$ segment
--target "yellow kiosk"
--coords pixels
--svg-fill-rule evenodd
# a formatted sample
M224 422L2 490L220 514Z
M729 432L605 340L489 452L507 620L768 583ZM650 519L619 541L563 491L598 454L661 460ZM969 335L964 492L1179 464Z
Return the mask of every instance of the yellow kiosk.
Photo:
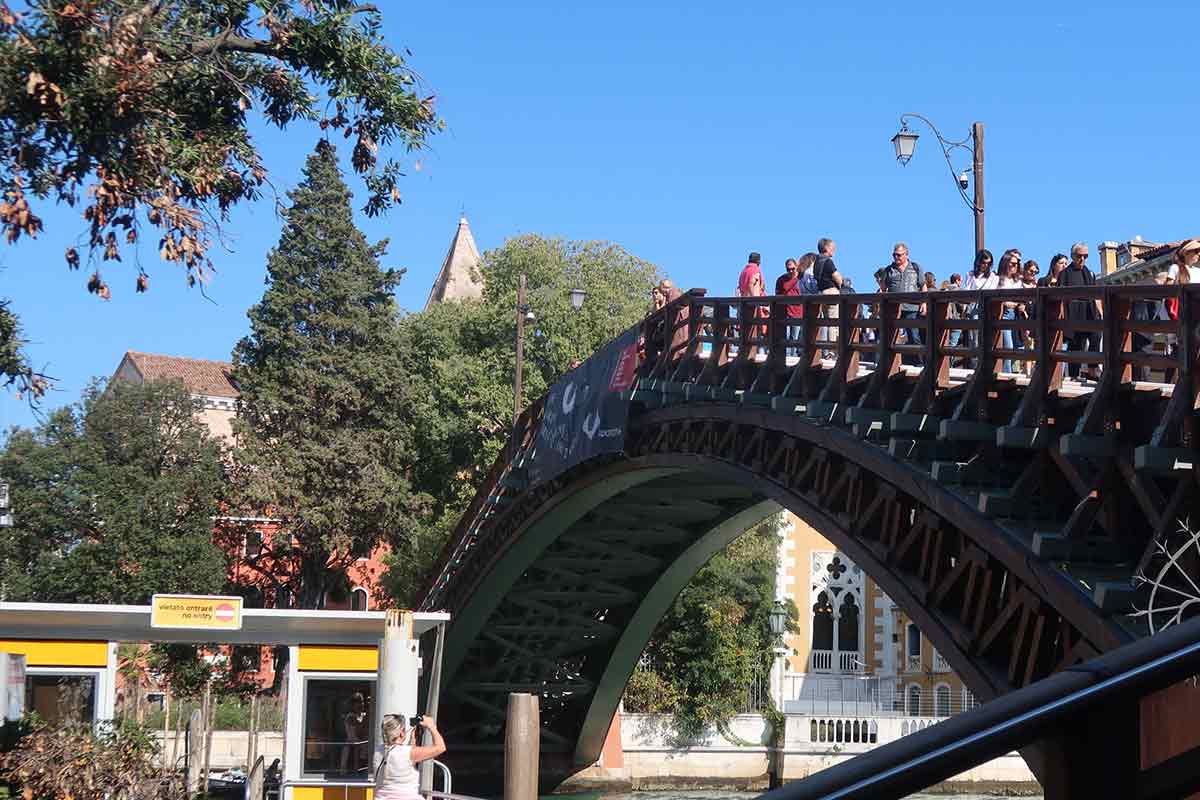
M63 682L77 686L96 724L113 718L116 693L116 643L162 642L287 645L290 651L281 789L282 800L370 800L371 756L378 741L380 713L434 713L435 707L417 698L420 669L431 669L431 693L436 693L441 665L441 630L432 654L420 654L419 637L449 621L448 613L369 612L242 608L240 598L157 596L152 606L21 603L0 603L0 651L26 656L26 709L54 720ZM384 675L379 675L380 651L385 653Z

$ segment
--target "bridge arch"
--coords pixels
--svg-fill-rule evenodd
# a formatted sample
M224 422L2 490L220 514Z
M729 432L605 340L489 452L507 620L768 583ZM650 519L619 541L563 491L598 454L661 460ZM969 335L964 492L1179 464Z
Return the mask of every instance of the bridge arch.
M1128 641L1128 633L1098 613L1090 598L1003 528L974 510L957 492L842 429L805 418L730 405L676 406L640 413L630 420L625 457L585 463L545 485L520 493L490 527L488 548L480 547L445 601L457 619L447 638L444 712L457 740L488 747L501 720L508 691L543 692L544 772L562 778L596 760L625 686L659 618L708 558L758 521L783 508L792 511L849 556L919 625L977 698L987 700Z

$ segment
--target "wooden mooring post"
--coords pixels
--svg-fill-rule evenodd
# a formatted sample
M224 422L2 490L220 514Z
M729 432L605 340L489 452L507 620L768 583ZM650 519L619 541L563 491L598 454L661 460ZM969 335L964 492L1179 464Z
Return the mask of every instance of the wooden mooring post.
M538 792L540 733L540 718L539 697L528 693L510 693L508 697L506 730L505 735L504 786L504 800L537 800Z

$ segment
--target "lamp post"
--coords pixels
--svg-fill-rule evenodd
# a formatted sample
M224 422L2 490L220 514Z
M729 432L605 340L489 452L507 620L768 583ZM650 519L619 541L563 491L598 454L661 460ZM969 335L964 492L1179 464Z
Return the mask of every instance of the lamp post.
M527 276L522 272L518 278L517 296L515 311L516 328L515 351L515 374L514 379L513 422L515 426L522 410L523 374L525 324L536 321L536 316L527 302L526 295ZM587 295L585 290L577 287L569 290L569 300L573 311L578 312L582 307Z
M937 138L958 190L965 204L973 211L975 230L975 253L984 249L984 125L980 122L972 123L970 137L958 141L948 140L942 136L934 124L924 116L909 112L900 117L901 128L892 138L897 160L904 166L912 158L919 135L907 126L910 119L920 120L926 124ZM952 158L953 151L962 149L971 153L972 169L956 171ZM973 172L973 196L968 196L967 189L972 183Z
M783 601L777 599L768 615L768 622L773 643L772 652L773 656L770 679L770 687L772 696L776 709L782 712L784 708L784 675L785 657L787 653L787 648L783 646L783 637L787 629L788 615Z
M516 324L515 355L514 400L514 408L513 421L514 427L522 411L523 377L524 326L526 321L533 322L536 318L526 301L526 274L520 273L518 280L518 286L515 312Z

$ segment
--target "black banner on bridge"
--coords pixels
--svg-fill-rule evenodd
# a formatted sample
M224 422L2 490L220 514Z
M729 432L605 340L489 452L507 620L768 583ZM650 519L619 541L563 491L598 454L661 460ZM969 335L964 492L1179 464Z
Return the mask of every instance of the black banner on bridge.
M604 453L618 453L623 450L629 403L622 395L636 381L638 328L634 326L596 352L579 366L559 379L551 388L546 397L534 455L529 468L530 481L535 484L545 482L584 461Z

